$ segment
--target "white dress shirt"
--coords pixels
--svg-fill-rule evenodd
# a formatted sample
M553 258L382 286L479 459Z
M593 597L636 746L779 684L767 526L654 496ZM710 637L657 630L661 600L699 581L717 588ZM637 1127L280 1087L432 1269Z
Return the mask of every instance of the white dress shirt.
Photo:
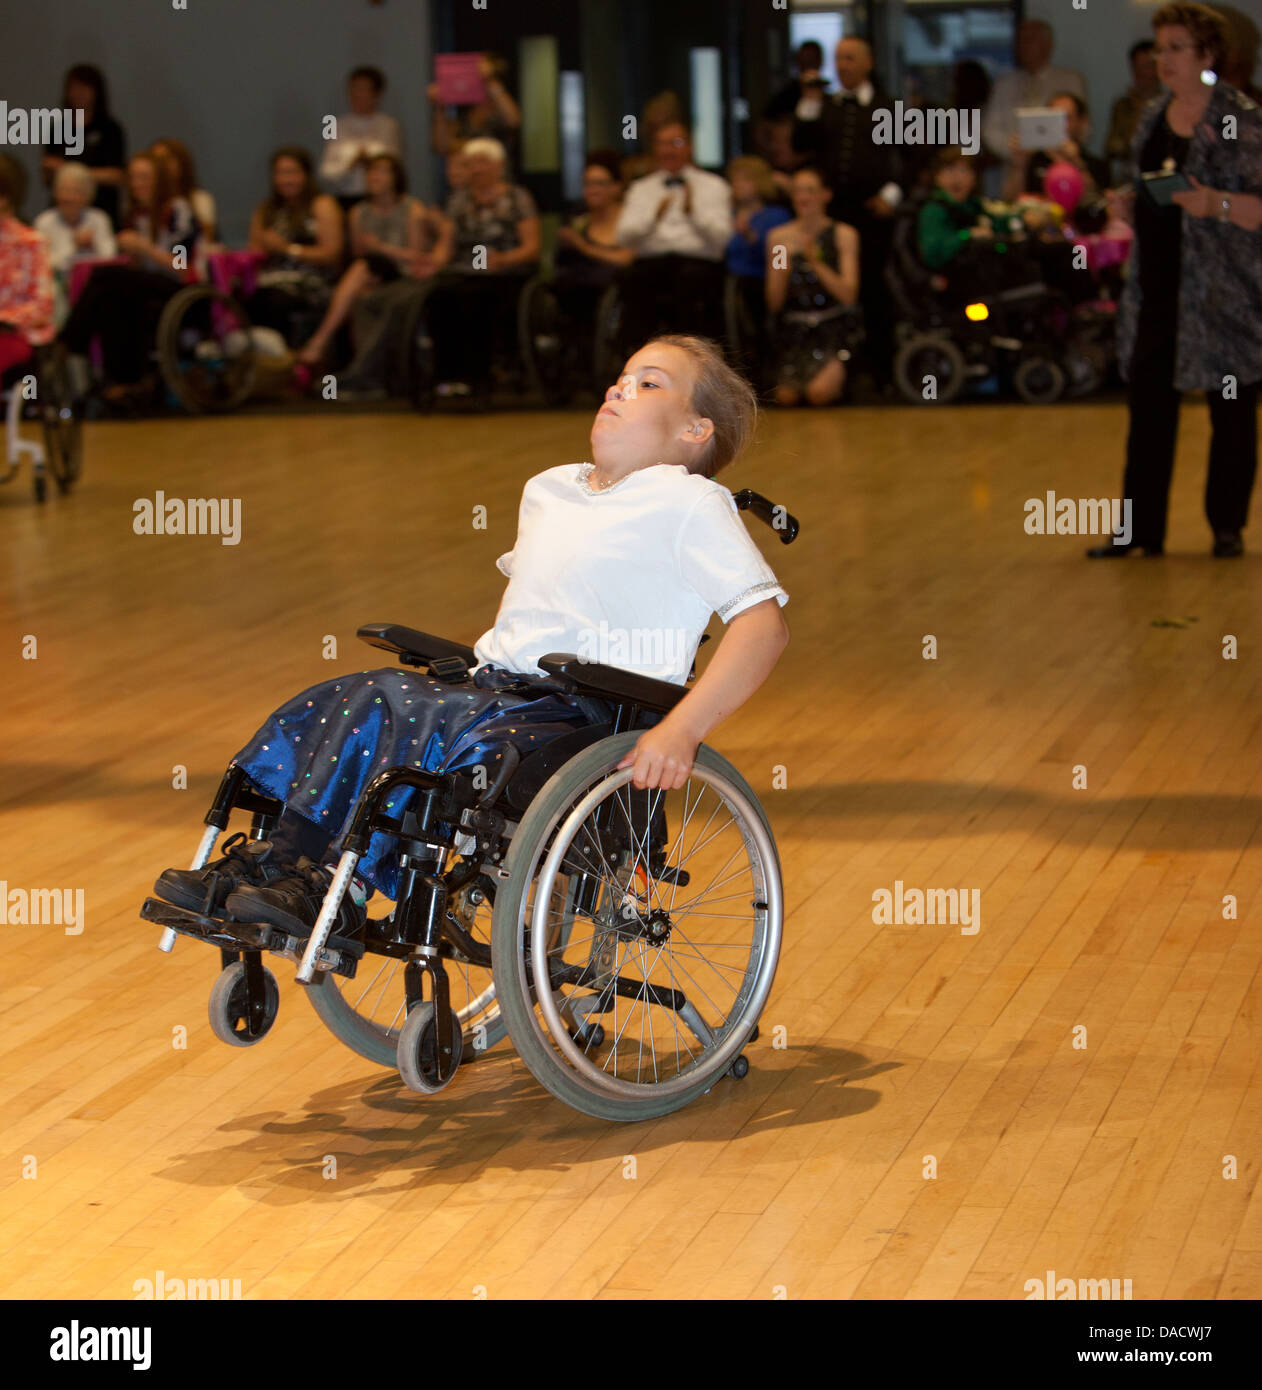
M1012 72L1001 75L996 81L984 113L982 135L987 149L996 157L1006 161L1011 160L1010 141L1017 128L1016 109L1023 107L1046 107L1054 96L1062 92L1071 92L1086 101L1086 88L1082 76L1075 71L1048 66L1033 75L1019 68Z
M360 156L390 153L402 158L402 137L399 122L393 117L380 112L369 115L345 114L337 118L337 138L326 141L319 172L329 191L338 196L357 197L366 194L365 168L355 162Z
M633 249L638 258L677 254L722 262L732 231L731 191L725 179L687 164L678 176L656 171L633 182L627 192L615 235L619 244ZM691 213L684 212L684 186L667 187L667 178L682 178L691 194ZM658 206L666 195L673 194L671 203L660 219L654 220Z

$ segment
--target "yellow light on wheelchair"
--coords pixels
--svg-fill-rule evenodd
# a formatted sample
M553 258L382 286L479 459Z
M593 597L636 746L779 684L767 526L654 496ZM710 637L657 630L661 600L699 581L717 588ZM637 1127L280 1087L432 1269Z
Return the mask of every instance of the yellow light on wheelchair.
M987 305L983 303L974 303L966 306L965 313L969 321L974 322L985 322L989 317L989 311Z

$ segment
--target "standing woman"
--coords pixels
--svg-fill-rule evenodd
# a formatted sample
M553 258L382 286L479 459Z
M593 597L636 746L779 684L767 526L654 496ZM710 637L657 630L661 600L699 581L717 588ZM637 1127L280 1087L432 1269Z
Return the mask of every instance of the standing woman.
M318 322L329 302L343 253L343 214L334 198L317 190L309 156L300 147L283 147L271 157L271 194L255 211L251 223L248 247L268 257L257 275L257 288L247 305L252 322L275 329L292 345L308 326L302 319Z
M1138 548L1149 556L1163 553L1181 392L1206 391L1212 433L1205 503L1216 558L1240 556L1257 462L1257 404L1262 362L1262 110L1214 75L1222 59L1226 31L1221 15L1201 3L1173 3L1160 8L1153 20L1159 76L1167 91L1144 111L1133 142L1133 172L1181 171L1193 186L1163 206L1136 176L1134 191L1112 205L1136 227L1131 265L1119 312L1119 363L1129 386L1130 423L1123 493L1133 506L1132 541L1092 547L1087 553L1094 558L1120 556Z
M63 108L83 111L83 148L80 154L69 154L65 145L47 145L42 163L45 180L50 186L59 168L68 161L79 160L91 170L96 184L96 205L107 213L113 225L118 226L120 190L126 181L125 137L122 127L110 114L104 77L96 66L78 63L66 73L62 103Z
M825 405L840 399L845 381L845 362L851 330L849 310L857 303L860 285L859 236L853 226L830 220L826 212L833 193L818 168L807 166L796 171L791 182L795 219L769 232L767 239L766 304L774 322L772 327L777 383L773 397L779 405L795 405L804 398L811 405Z

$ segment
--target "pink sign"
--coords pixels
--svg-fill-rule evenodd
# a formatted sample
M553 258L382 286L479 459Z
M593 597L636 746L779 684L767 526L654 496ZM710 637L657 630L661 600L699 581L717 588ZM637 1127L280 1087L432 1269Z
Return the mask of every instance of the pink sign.
M474 53L435 54L435 75L442 103L449 105L475 105L486 99L486 89L481 72L482 54Z

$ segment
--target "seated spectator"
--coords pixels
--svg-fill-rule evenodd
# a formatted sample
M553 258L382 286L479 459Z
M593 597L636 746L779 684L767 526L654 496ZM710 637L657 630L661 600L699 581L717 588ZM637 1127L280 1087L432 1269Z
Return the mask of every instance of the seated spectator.
M629 189L617 227L617 240L634 252L635 259L624 273L626 290L623 327L626 343L644 343L664 325L671 331L721 338L723 259L732 230L730 189L722 177L699 170L692 163L692 143L686 127L676 121L657 128L653 148L656 171L637 180Z
M1130 49L1129 56L1132 84L1126 93L1113 103L1106 145L1106 155L1120 172L1130 161L1132 144L1143 108L1163 91L1158 76L1153 40L1145 39L1134 44Z
M769 164L758 156L741 156L732 160L727 167L727 178L730 185L733 212L732 235L727 245L726 264L729 273L757 280L760 288L765 275L766 256L765 247L767 232L793 219L793 213L778 201L779 193Z
M522 121L520 109L505 85L507 66L503 59L492 53L482 54L481 71L486 92L485 99L473 105L449 108L442 102L441 88L432 82L426 91L431 104L431 147L436 154L447 157L455 141L468 141L481 137L496 139L505 149L506 168L509 149L513 149Z
M327 307L343 254L343 215L335 199L317 191L308 154L299 147L283 147L271 159L271 195L254 211L248 245L268 257L257 275L257 287L247 306L253 323L275 329L290 343L306 337L311 323L317 323Z
M860 291L860 248L858 232L851 226L831 220L826 212L833 194L820 171L808 165L793 175L793 220L774 229L767 239L766 305L773 318L772 335L777 381L773 395L778 404L789 406L804 400L813 405L824 405L840 399L844 386L854 317L848 312L857 303Z
M588 325L593 322L599 298L616 277L618 270L631 264L632 252L618 244L616 236L624 192L617 156L610 152L598 152L588 156L584 173L584 210L559 229L554 257L555 273L552 286L564 314L573 321Z
M1088 105L1074 93L1062 92L1053 97L1049 106L1066 114L1066 140L1055 150L1025 151L1015 148L1006 176L1003 197L1009 201L1016 201L1024 192L1042 197L1045 191L1043 178L1050 167L1059 162L1069 163L1081 171L1084 177L1083 202L1100 199L1110 183L1108 162L1089 153L1085 144L1089 131Z
M166 138L154 142L150 152L166 165L169 177L178 196L186 200L192 208L199 226L200 240L203 249L216 241L217 215L215 200L208 191L197 186L195 165L190 151L185 143L176 139Z
M187 280L195 258L199 230L190 205L174 194L165 166L149 154L139 154L128 163L128 206L117 239L118 251L130 261L126 266L107 265L95 269L66 320L60 336L70 352L86 357L94 338L100 338L107 384L102 394L107 404L137 406L156 387L157 375L148 365L162 309Z
M1020 285L1048 282L1076 300L1090 294L1090 281L1073 271L1073 248L1060 234L1050 206L1033 199L1014 207L1001 204L985 205L977 195L975 159L949 147L935 161L935 191L920 211L917 230L919 250L926 267L939 273L935 286L951 304L962 304Z
M107 215L102 209L92 206L95 190L93 178L87 167L80 162L67 162L57 171L53 186L54 206L44 211L35 219L34 228L45 241L58 295L57 321L59 328L67 315L70 272L76 261L113 258L118 252L113 228Z
M780 191L768 162L757 156L742 156L731 160L727 169L733 204L733 233L726 252L726 267L744 301L748 321L754 329L749 368L754 369L768 355L765 338L766 308L765 302L766 242L768 232L792 220L793 213L779 201Z
M34 348L50 341L53 336L54 292L46 245L39 233L21 223L16 215L22 187L20 167L7 157L0 157L0 376L22 366L33 357Z
M113 227L119 225L120 191L126 181L125 135L122 128L109 112L105 80L99 69L89 64L77 64L66 73L62 103L62 108L83 110L83 148L80 154L69 154L65 145L47 146L42 163L46 182L50 185L58 169L67 162L80 161L91 170L96 184L96 205L109 215Z
M367 197L353 206L349 215L351 255L355 258L338 283L322 322L297 356L297 361L314 366L324 359L336 330L349 318L361 298L395 285L400 294L417 281L431 277L449 252L441 243L447 229L444 219L406 191L406 174L397 156L383 153L370 160L366 170ZM356 361L340 376L339 385L366 390L367 370L359 360L364 344L355 333Z
M468 185L452 194L444 211L450 226L451 257L427 302L430 330L436 345L438 380L444 384L458 383L483 398L490 394L492 353L495 341L515 334L515 309L518 293L537 265L540 254L540 219L530 192L506 182L507 153L498 141L479 137L464 147Z
M336 136L325 142L319 173L328 191L337 198L343 209L347 209L367 193L366 173L369 161L378 154L389 153L401 160L403 155L402 130L396 118L379 111L378 105L386 84L385 77L378 68L362 65L353 70L348 79L348 97L351 110L337 118Z

